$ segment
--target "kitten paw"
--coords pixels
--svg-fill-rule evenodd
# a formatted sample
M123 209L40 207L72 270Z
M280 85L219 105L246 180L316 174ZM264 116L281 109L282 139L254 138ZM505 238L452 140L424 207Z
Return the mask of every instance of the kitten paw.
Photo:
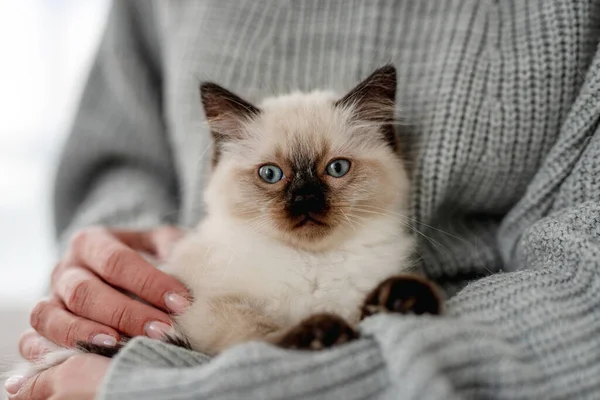
M368 295L362 308L361 313L361 319L377 313L386 312L405 314L429 314L438 315L442 313L442 299L439 290L435 285L426 279L416 275L400 275L387 279Z
M316 314L306 319L286 333L278 342L277 345L282 348L314 351L339 345L349 342L358 338L358 334L344 319L332 314Z

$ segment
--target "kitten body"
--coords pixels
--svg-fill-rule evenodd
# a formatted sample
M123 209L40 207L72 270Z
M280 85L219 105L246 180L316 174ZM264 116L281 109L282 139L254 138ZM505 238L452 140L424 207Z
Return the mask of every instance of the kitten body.
M409 269L411 264L412 242L395 219L383 218L370 222L352 237L319 252L313 252L282 244L278 240L258 235L250 228L238 222L209 216L195 232L188 235L175 249L168 271L188 285L195 298L191 306L184 314L175 317L177 333L188 339L193 349L209 354L214 354L234 344L254 339L274 339L313 313L327 312L339 315L353 325L359 323L360 307L368 292L387 277Z

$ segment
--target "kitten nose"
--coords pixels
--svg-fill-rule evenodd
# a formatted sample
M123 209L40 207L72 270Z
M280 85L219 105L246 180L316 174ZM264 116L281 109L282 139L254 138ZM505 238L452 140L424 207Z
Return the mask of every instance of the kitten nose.
M293 215L301 215L313 212L314 213L320 213L324 211L326 207L324 195L321 191L315 190L301 190L303 189L295 191L292 195L290 200L289 209Z
M294 202L296 203L306 201L308 201L314 200L318 197L314 194L297 194L293 199Z

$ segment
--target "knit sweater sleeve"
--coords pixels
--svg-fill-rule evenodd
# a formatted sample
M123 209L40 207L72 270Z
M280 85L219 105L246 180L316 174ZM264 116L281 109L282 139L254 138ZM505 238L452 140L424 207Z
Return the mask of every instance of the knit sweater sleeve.
M162 118L160 43L156 35L159 30L152 26L154 19L152 7L142 6L139 1L114 1L103 37L90 73L70 135L63 150L54 188L54 211L57 234L62 245L71 233L81 227L94 224L138 226L152 226L162 222L176 210L176 182L172 157Z
M114 361L100 394L102 399L198 399L279 398L320 399L401 398L406 399L571 399L600 398L600 280L600 130L597 125L600 118L600 57L596 57L578 98L574 104L558 139L522 200L507 216L498 238L509 271L473 282L448 302L448 314L443 317L408 317L380 314L363 322L361 340L326 351L312 353L290 352L259 343L245 344L227 351L210 362L200 356L147 339L135 339Z

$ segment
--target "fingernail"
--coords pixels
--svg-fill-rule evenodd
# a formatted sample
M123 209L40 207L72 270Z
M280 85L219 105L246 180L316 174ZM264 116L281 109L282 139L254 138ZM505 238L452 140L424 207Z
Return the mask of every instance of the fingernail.
M91 341L94 345L109 347L113 347L117 345L117 340L115 337L105 334L98 334L93 337Z
M177 314L184 312L190 305L189 300L178 294L173 292L168 292L165 296L164 300L167 307L172 311Z
M161 339L171 330L171 326L167 324L161 322L155 321L147 323L145 327L145 331L147 336L153 339Z
M8 393L12 395L17 393L22 386L25 381L25 377L21 376L13 376L6 380L5 384L5 388Z

